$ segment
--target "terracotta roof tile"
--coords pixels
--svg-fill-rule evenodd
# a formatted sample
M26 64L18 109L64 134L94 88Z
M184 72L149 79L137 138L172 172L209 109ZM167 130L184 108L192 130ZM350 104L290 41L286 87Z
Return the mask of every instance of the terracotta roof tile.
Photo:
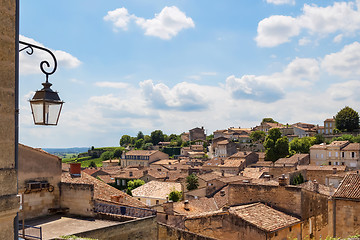
M268 232L276 231L282 228L294 225L301 222L300 219L294 217L274 209L261 203L253 203L255 204L243 205L244 206L231 207L229 210L230 214L232 214Z
M125 205L137 207L145 207L146 205L140 201L117 189L109 185L104 182L97 179L83 172L82 172L80 177L73 177L68 173L63 173L62 176L61 182L70 183L90 184L94 186L94 199L104 200L107 201L111 201L111 196L122 196L122 197L119 203L121 203Z
M126 153L127 156L132 155L141 156L139 155L144 156L150 156L156 153L156 152L160 152L157 150L132 150Z
M351 143L349 144L343 148L341 149L344 151L360 151L360 143Z
M342 166L328 165L321 166L313 165L301 165L297 166L297 169L300 170L317 171L333 171L333 170L335 167L337 171L344 171L346 170L346 166Z
M188 200L187 204L183 201L174 203L173 206L174 211L178 213L179 214L183 214L188 216L197 215L203 213L215 211L219 209L214 199L212 198L199 198L201 199L192 200ZM186 204L187 206L185 207Z
M161 199L165 199L174 188L178 191L182 191L181 184L179 183L169 182L151 181L133 190L132 191L133 196L136 197L144 197Z
M345 177L342 181L337 189L334 194L333 197L337 198L341 198L352 199L360 200L360 174L349 174L345 176Z

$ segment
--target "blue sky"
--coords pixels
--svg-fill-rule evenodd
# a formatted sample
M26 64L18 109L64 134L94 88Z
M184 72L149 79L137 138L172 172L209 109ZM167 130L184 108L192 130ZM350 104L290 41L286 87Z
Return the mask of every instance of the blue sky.
M139 130L147 134L159 128L165 133L181 133L203 125L209 134L216 130L231 127L254 127L265 117L271 117L282 123L306 122L321 125L325 119L334 116L343 106L350 106L359 112L360 68L360 1L309 1L289 0L227 1L199 0L147 1L143 0L121 1L70 0L54 1L39 0L35 2L20 1L20 40L34 42L52 50L57 57L59 64L57 72L48 79L65 102L58 126L54 127L34 126L28 101L45 79L39 69L40 59L47 56L41 53L31 56L20 53L20 142L35 147L117 146L120 138L124 134L135 136Z

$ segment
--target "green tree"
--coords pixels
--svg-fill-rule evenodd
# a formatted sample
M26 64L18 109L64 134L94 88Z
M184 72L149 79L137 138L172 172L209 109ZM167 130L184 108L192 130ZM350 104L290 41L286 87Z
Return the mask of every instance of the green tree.
M164 135L162 131L160 130L156 130L152 132L151 133L151 141L153 145L157 145L160 142L164 141Z
M121 158L123 150L125 150L123 148L119 147L120 148L116 148L113 152L113 157L116 158Z
M134 180L128 181L127 186L127 194L128 194L132 196L132 192L131 191L145 184L146 183L142 180L140 179L136 179Z
M145 135L144 138L144 143L146 144L147 143L151 143L152 141L151 142L151 137L149 135Z
M103 152L100 157L103 161L111 159L113 159L114 155L113 151L105 151L107 152Z
M304 183L304 179L302 174L300 172L298 175L293 178L293 185L298 185Z
M144 144L144 145L143 149L146 150L151 150L153 146L153 144L151 143L148 143Z
M120 146L125 146L131 144L132 139L131 136L127 135L123 135L120 140Z
M354 130L359 128L359 116L357 112L351 108L347 106L346 107L340 110L335 117L335 120L336 128L340 130L341 131L346 131L350 132Z
M279 123L276 121L272 119L274 118L263 118L262 121L262 123L268 122L269 123Z
M317 134L313 137L315 137L314 144L320 144L325 142L325 139L323 135L321 134Z
M353 135L349 134L345 134L339 137L335 137L330 141L348 141L352 143L355 142L355 137Z
M197 189L199 185L198 181L198 177L193 173L188 176L187 176L186 180L187 186L187 190L192 190Z
M144 139L144 133L143 135L142 131L139 131L137 135L137 140L142 139Z
M140 149L143 147L144 143L144 139L143 139L139 138L141 139L136 140L135 145L134 143L135 148Z
M296 153L309 153L310 149L311 146L315 144L316 138L314 137L304 137L302 138L295 138L289 143L290 151Z
M274 162L280 158L285 157L290 154L289 153L289 145L288 138L284 136L285 137L281 137L281 133L279 129L277 128L272 128L271 130L270 128L268 135L265 140L264 144L265 150L265 159L269 161L273 161Z
M177 191L176 192L175 187L170 193L168 197L170 198L168 199L174 202L177 202L181 200L182 198L182 193L181 191Z
M206 135L206 139L207 141L211 141L214 137L214 136L215 135L211 134L207 136Z
M96 168L97 166L95 162L93 161L91 161L89 165L89 167L91 167Z
M256 131L251 132L250 137L253 142L261 141L262 143L265 139L266 135L267 134L263 131L258 130Z

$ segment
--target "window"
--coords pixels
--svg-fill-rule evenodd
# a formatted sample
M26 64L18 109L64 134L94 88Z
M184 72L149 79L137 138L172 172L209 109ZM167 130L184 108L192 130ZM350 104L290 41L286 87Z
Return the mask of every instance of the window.
M345 152L341 152L342 158L346 157L345 156Z
M354 158L355 158L356 154L355 152L351 152L351 157Z
M335 152L335 156L338 157L338 152Z
M160 204L159 203L159 200L156 200L156 205Z
M328 152L328 156L331 157L331 152Z
M318 154L316 154L316 158L318 158Z
M321 156L322 160L324 157L322 153Z
M331 162L329 160L329 165L331 165Z

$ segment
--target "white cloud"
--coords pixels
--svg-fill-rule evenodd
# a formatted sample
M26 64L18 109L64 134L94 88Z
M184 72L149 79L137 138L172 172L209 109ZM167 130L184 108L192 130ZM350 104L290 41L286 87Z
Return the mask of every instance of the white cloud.
M338 35L334 37L333 42L338 43L339 43L343 40L341 39L345 36L342 34L338 34Z
M353 80L351 81L334 84L326 91L330 95L333 100L338 101L344 101L355 100L355 98L358 102L360 99L359 93L360 91L360 81L358 80Z
M204 88L199 85L185 82L181 82L176 85L171 89L166 85L162 83L154 84L152 80L145 80L139 84L145 97L150 104L154 107L158 109L171 109L187 111L202 110L207 108L208 104L206 100L206 92Z
M114 88L118 88L122 89L128 87L128 84L123 82L109 82L106 81L102 82L97 82L96 81L95 86L102 87Z
M110 21L113 23L114 27L114 31L116 31L119 29L127 30L128 29L128 25L132 17L133 19L134 15L129 15L128 11L126 8L122 7L123 8L118 8L112 11L108 11L107 15L102 18L106 21Z
M178 34L182 30L195 27L193 20L175 6L169 7L167 6L162 9L160 13L156 14L154 18L150 19L144 19L144 18L135 16L133 13L131 16L126 8L119 8L109 12L104 18L105 21L110 21L113 23L114 31L116 31L119 29L127 30L129 25L130 21L134 20L136 24L145 30L145 35L158 37L165 40L169 40Z
M291 38L297 36L301 33L301 30L306 30L311 35L317 35L321 37L325 37L331 34L339 32L342 34L340 39L340 35L337 40L341 40L342 37L356 33L360 28L360 13L359 4L355 4L354 2L334 2L333 6L319 7L315 4L311 5L304 4L303 13L296 18L288 16L277 15L266 18L260 21L258 25L258 33L255 39L259 47L273 47L290 41ZM300 40L299 45L303 44L305 42Z
M30 49L26 49L20 52L19 56L20 62L20 74L26 75L29 74L36 74L41 73L40 67L40 63L45 60L49 62L50 66L48 69L44 64L44 69L50 72L52 71L54 66L54 62L50 54L42 50L37 49L33 47L33 54L29 56L26 52L30 51ZM38 42L33 39L20 35L20 41L22 41L30 43L50 50L55 56L57 60L58 64L58 68L74 68L78 67L81 63L77 58L68 53L61 50L53 50L44 46L44 45ZM27 45L20 44L20 50Z
M312 85L319 77L319 64L316 59L296 58L286 66L286 68L281 72L274 73L270 75L262 75L258 76L252 75L245 75L239 78L235 77L234 75L230 76L226 79L226 88L232 95L236 99L249 99L261 102L274 102L282 99L285 95L285 89L291 89L297 87L304 87Z
M267 3L269 3L277 5L288 4L295 5L295 0L266 0Z
M298 44L301 46L304 46L310 43L311 41L308 37L304 37L300 39L299 40Z
M289 42L291 37L296 36L300 33L300 27L299 27L296 19L292 17L288 16L275 15L264 19L259 22L257 32L259 33L255 39L259 47L273 47L284 43Z
M346 78L355 76L360 77L360 42L354 42L354 43L347 45L339 52L333 53L325 56L322 62L322 67L328 72L333 75L337 75Z
M156 16L152 19L137 18L136 23L144 29L145 29L145 35L153 36L161 38L166 40L170 39L178 34L181 30L189 28L194 28L195 24L191 18L186 16L186 14L179 10L176 6L170 7L164 7L160 13L154 15Z

